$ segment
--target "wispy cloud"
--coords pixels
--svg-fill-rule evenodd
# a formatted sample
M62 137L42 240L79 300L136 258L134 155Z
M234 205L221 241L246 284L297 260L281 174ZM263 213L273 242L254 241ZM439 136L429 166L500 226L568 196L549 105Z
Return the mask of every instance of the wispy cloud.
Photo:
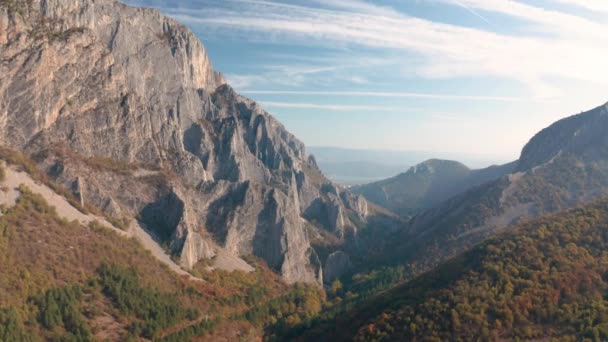
M473 15L480 19L486 23L491 25L490 21L476 11L470 7L463 3L458 0L451 0L452 2L453 3L463 8L469 12Z
M269 108L289 108L312 109L319 109L332 111L349 112L363 111L366 112L386 112L388 111L393 112L404 111L403 108L380 106L365 106L353 105L331 104L306 103L292 102L283 102L261 101L263 105Z
M605 0L554 0L554 1L583 8L594 11L608 11L608 2Z
M363 1L359 0L308 0L312 3L316 3L320 5L325 6L330 8L346 10L358 13L364 13L378 15L382 16L397 17L401 14L393 9L388 7L380 6Z
M566 38L589 39L605 38L608 31L608 26L575 15L526 4L522 2L511 0L458 0L459 6L465 6L472 9L503 14L525 20L532 24L536 25L539 29L551 34L556 37ZM556 0L560 2L577 3L580 0ZM453 3L454 0L439 0L445 3Z
M291 55L276 55L268 54L266 63L258 66L255 74L231 74L225 75L232 86L239 90L253 86L263 84L268 87L279 86L300 86L331 85L336 83L358 85L369 84L373 83L365 76L368 71L376 67L387 67L393 65L399 65L401 61L391 58L383 57L383 58L363 56L359 55L355 58L340 56L318 56L314 58Z
M348 97L367 97L390 98L414 98L423 99L446 100L484 101L515 102L529 102L532 100L525 98L512 97L490 96L460 95L425 93L399 92L381 92L359 91L298 91L276 90L251 90L243 89L241 92L248 95L301 95L308 96L313 95L317 96Z
M336 46L355 46L379 50L395 50L419 56L421 61L408 66L416 76L429 79L470 78L486 76L519 81L526 85L534 97L554 97L562 95L550 79L578 80L604 86L608 85L608 25L572 14L549 9L514 0L422 0L463 7L481 19L489 22L484 13L496 13L526 21L529 33L513 35L443 23L410 16L363 0L316 0L294 3L260 0L193 0L196 5L188 7L187 3L179 1L177 5L161 1L156 2L163 11L192 26L213 35L227 37L242 34L252 41L277 42L332 48ZM310 82L311 74L301 70L294 73L288 70L268 70L254 76L277 81L274 84L302 84ZM608 0L552 0L598 11L608 10ZM244 87L252 86L253 75L232 75ZM328 75L336 70L317 69ZM314 72L314 65L307 70ZM136 3L144 0L130 0Z
M166 8L167 12L188 24L216 30L220 34L231 32L248 32L262 35L267 39L330 46L337 44L350 44L372 48L384 48L408 51L423 56L424 62L414 66L419 76L429 78L445 78L487 76L516 80L528 85L534 94L539 97L556 96L555 90L546 79L557 78L582 80L608 86L608 64L604 61L608 54L608 26L584 18L536 7L515 1L497 0L459 0L459 3L477 11L496 12L528 21L540 31L547 33L543 35L514 36L430 21L401 14L393 16L316 8L266 1L246 0L225 0L219 8L201 10ZM453 4L452 0L441 0Z

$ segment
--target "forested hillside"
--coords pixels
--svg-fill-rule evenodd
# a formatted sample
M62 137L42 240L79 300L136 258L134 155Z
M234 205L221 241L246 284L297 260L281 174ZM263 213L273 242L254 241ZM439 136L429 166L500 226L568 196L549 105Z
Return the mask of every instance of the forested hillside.
M607 200L521 225L508 233L488 241L411 282L389 291L337 320L337 337L345 339L355 336L357 341L419 340L424 341L522 340L542 340L557 338L575 341L587 338L597 341L608 339L608 234L608 201Z

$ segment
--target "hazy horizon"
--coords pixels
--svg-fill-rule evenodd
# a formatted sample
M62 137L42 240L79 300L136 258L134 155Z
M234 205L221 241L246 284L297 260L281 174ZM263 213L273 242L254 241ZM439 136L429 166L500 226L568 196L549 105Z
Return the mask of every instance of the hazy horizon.
M509 163L517 160L519 156L511 158L492 155L487 155L463 152L450 152L434 151L412 150L351 148L338 146L312 146L306 145L309 154L314 154L318 161L339 163L358 162L366 162L397 166L404 165L410 167L430 159L452 160L462 163L472 169L483 168L494 165L499 165ZM335 155L330 159L326 157L326 153L319 155L321 150L329 150L329 152L343 152L339 155ZM399 160L399 156L404 157Z
M326 146L307 146L307 152L315 157L324 174L334 181L341 184L352 185L363 184L396 176L407 171L412 167L430 159L450 160L459 162L471 169L483 169L488 167L507 164L517 159L501 159L496 157L462 153L445 153L429 151L417 151L370 149L356 149Z

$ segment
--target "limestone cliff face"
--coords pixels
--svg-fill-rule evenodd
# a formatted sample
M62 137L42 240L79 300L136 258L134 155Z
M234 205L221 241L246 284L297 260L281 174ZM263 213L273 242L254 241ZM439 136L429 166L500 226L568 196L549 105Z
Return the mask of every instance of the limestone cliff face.
M238 95L212 67L202 44L187 28L151 9L134 8L109 0L33 0L29 2L0 2L0 144L30 153L48 174L79 194L85 202L95 205L113 217L138 216L162 242L166 242L188 269L201 259L212 258L222 248L236 255L255 255L264 259L287 280L322 283L321 263L310 243L303 225L303 217L342 237L347 230L357 231L351 217L364 222L367 215L367 204L363 199L333 185L323 176L303 145L276 120L253 101ZM99 164L111 164L110 160L140 166L125 171Z

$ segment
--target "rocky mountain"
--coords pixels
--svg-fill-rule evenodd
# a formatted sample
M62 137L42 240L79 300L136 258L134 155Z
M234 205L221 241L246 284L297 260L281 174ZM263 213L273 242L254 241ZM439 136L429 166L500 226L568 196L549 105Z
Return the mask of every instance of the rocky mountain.
M101 209L110 219L119 221L137 217L157 240L177 256L182 267L189 269L199 262L226 252L235 257L253 255L262 258L288 282L322 283L324 260L320 260L309 239L310 231L320 230L342 242L357 234L357 228L369 218L365 199L334 185L323 176L313 159L307 155L304 145L255 102L237 94L213 68L202 44L186 27L154 10L130 7L112 0L38 0L24 1L0 0L0 144L23 152L35 160L41 170L77 195L82 203Z
M388 179L364 185L353 187L352 191L363 196L370 201L404 217L411 217L426 209L433 208L448 199L464 191L487 182L495 180L513 171L514 163L477 170L472 170L463 164L455 161L431 159L411 168L406 172Z
M430 269L440 262L465 250L505 229L512 224L591 202L608 194L608 140L603 132L608 128L608 107L604 105L590 111L561 120L539 133L525 146L513 172L494 181L489 182L458 195L449 200L414 217L407 226L383 249L390 250L390 260L406 260L414 266L415 273Z

